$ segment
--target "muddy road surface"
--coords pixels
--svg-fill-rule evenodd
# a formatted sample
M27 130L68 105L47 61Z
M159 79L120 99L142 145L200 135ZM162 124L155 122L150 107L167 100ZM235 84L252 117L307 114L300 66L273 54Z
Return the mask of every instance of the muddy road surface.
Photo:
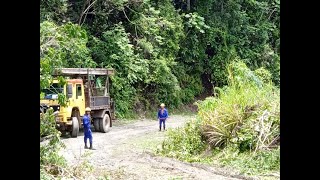
M63 138L63 142L67 147L59 152L66 158L70 166L75 166L85 162L93 167L93 171L85 179L98 179L104 177L101 179L121 179L144 180L194 179L205 180L246 179L236 173L231 173L216 167L191 163L186 163L170 158L157 156L153 154L152 148L159 146L164 138L167 132L159 132L158 121L152 120L144 119L128 124L120 124L116 122L108 133L95 132L93 128L93 147L97 150L90 150L84 149L84 140L83 131L80 131L80 135L76 138ZM194 116L188 116L172 115L166 123L167 129L182 126L189 119Z

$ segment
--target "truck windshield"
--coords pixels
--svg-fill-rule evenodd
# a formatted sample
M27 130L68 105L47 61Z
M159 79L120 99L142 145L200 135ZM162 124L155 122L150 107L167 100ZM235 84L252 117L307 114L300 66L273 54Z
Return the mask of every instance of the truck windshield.
M58 98L58 94L61 93L63 93L63 86L62 86L57 83L55 83L51 85L50 88L46 89L42 89L44 90L42 91L44 94L44 99L56 99Z

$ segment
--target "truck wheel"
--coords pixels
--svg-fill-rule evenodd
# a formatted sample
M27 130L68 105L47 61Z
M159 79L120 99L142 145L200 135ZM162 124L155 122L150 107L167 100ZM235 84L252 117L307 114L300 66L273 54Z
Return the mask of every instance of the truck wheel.
M99 132L100 130L100 119L96 118L95 120L94 118L94 125L95 131Z
M72 117L72 126L71 137L77 138L76 137L78 136L79 130L79 122L77 117Z
M109 131L110 123L110 118L108 114L105 114L103 118L104 119L100 119L100 131L104 133L108 132Z

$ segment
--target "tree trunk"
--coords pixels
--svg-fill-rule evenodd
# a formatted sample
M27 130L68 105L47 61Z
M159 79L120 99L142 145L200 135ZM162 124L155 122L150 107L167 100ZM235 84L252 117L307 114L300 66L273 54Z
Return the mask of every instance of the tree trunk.
M190 11L190 0L187 0L187 10Z

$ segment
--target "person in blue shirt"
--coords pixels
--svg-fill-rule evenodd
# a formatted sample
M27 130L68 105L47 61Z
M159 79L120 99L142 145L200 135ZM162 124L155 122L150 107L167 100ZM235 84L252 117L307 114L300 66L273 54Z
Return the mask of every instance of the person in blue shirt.
M168 112L166 108L165 109L165 104L163 103L159 106L161 107L158 112L159 127L159 131L161 131L161 126L163 123L163 128L165 132L165 122L168 117Z
M90 128L91 124L90 115L91 110L88 106L85 110L85 115L83 117L84 134L84 139L85 147L83 148L88 149L87 142L87 140L89 137L90 147L89 149L93 149L92 144L92 132Z

